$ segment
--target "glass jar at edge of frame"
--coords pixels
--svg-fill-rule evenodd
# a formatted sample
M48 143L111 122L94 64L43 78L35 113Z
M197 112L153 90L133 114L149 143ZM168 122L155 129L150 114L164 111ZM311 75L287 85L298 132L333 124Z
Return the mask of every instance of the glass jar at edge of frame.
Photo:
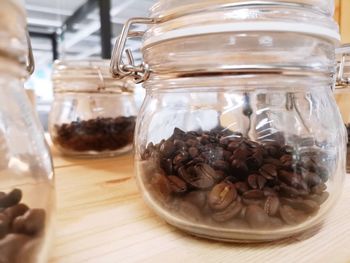
M135 82L142 82L146 91L146 97L137 119L135 135L135 161L137 181L142 194L148 206L169 223L191 234L211 239L239 242L263 242L285 238L300 234L319 226L335 205L342 188L345 172L346 134L333 94L335 67L335 48L339 43L338 28L331 16L313 8L310 1L261 1L257 2L231 1L180 2L160 0L151 8L151 18L136 18L128 21L114 51L111 68L114 78L134 77ZM131 32L134 24L149 24L142 38L143 63L137 66L133 62L132 54L128 51L129 65L123 62L125 44L129 37L141 36L139 32Z
M1 89L0 98L0 262L27 263L42 263L47 262L50 249L52 243L54 214L55 210L54 177L51 157L48 146L45 140L43 130L34 112L31 104L25 92L23 82L34 69L34 63L30 45L30 41L26 31L26 16L22 2L14 0L2 0L0 4L0 85Z
M335 98L340 111L347 131L348 137L347 145L346 166L347 173L350 173L350 142L349 138L350 132L350 44L345 44L336 50L337 56L338 73L337 76L337 84L335 88Z
M85 158L94 157L103 157L114 156L129 152L132 148L136 116L137 112L134 95L134 84L132 81L111 79L109 71L109 62L105 60L94 60L92 61L60 61L55 63L53 75L54 91L54 101L50 115L49 122L49 129L53 143L61 153L68 156Z

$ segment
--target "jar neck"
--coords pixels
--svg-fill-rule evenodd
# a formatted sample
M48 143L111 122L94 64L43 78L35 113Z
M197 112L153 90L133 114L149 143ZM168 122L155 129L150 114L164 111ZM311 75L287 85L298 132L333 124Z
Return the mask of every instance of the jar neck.
M297 90L301 91L314 88L327 87L331 89L334 85L334 77L329 74L318 74L306 76L298 75L290 75L274 73L266 74L254 74L221 75L211 75L189 76L180 78L176 77L161 75L153 75L149 80L144 83L144 86L148 92L156 93L159 92L173 92L177 91L190 92L217 92L234 90L233 91L239 90L246 91L262 89L269 90L286 90L286 92L293 92Z

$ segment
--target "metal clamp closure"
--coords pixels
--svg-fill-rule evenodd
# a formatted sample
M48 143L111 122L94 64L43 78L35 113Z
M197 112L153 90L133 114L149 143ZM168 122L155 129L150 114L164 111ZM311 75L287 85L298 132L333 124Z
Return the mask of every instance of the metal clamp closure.
M143 62L136 66L132 53L130 49L125 49L127 40L130 38L134 38L136 37L141 38L145 33L141 31L130 31L131 27L136 24L142 24L147 25L156 23L156 19L152 18L132 18L127 21L123 28L122 32L120 36L116 41L115 45L113 49L111 63L111 72L113 77L121 79L125 77L131 77L136 83L140 83L144 81L149 77L150 71L148 65ZM129 63L124 63L123 59L124 51L126 55Z
M341 60L339 64L338 65L337 74L336 85L339 87L345 87L350 85L350 78L344 76L344 71L345 65L347 61L347 58L350 57L350 54L343 54L341 58Z
M28 53L26 65L27 72L31 75L32 75L35 69L35 65L33 53L31 42L28 30L26 30L26 37L28 48Z

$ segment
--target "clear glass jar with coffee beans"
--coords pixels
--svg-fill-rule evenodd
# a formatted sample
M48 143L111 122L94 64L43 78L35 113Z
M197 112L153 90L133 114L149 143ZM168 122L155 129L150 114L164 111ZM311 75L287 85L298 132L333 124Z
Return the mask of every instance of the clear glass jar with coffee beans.
M93 61L63 61L55 63L53 75L54 91L54 100L49 119L49 127L50 133L53 143L62 154L77 157L98 157L113 156L128 152L132 147L136 116L137 113L133 91L134 83L129 81L119 81L111 78L109 72L109 61L95 60Z
M237 1L233 4L215 5L210 2L202 3L190 1L189 5L176 1L168 2L160 0L153 8L151 18L130 20L120 38L112 60L112 72L116 78L133 76L136 82L142 82L146 91L146 97L138 117L135 140L135 159L137 180L146 203L159 215L169 223L193 235L225 241L252 242L270 241L297 235L320 225L337 201L345 174L345 131L331 89L334 84L332 76L335 72L335 47L339 40L337 28L332 18L296 1L291 5L280 1L248 3ZM123 63L123 49L133 23L151 24L143 37L143 64L137 66ZM306 20L300 21L300 13Z
M35 115L31 104L25 92L23 80L27 78L34 67L33 60L29 58L27 70L25 65L26 57L32 58L26 30L26 15L21 1L3 0L0 4L0 131L0 262L27 263L42 263L47 262L52 240L54 213L55 208L54 179L51 156L40 124Z

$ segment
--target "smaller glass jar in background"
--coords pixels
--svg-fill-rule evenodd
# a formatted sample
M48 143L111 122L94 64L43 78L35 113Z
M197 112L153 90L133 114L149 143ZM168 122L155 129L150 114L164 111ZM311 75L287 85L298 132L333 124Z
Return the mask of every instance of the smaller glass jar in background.
M346 44L336 50L337 55L338 67L337 84L335 90L335 97L347 130L348 135L347 152L347 156L346 167L347 173L350 173L350 44Z
M88 61L59 61L54 64L53 78L54 90L54 100L49 119L49 130L53 143L62 154L79 157L102 157L113 156L128 152L132 149L135 121L137 112L133 92L134 86L133 82L126 80L120 81L110 78L109 67L109 61L105 60L92 60Z

